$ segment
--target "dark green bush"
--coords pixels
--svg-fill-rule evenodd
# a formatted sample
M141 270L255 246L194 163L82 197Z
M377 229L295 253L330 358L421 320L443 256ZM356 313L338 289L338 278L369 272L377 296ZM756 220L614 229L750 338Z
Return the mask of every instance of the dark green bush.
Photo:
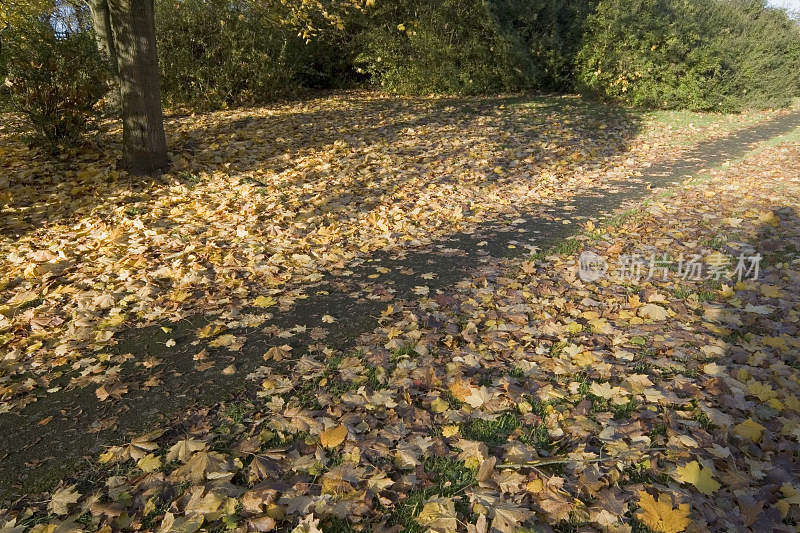
M736 0L601 0L596 11L589 19L583 45L577 57L577 80L584 89L640 107L730 111L784 104L800 92L800 55L797 50L800 37L797 28L782 11L766 8L761 1Z
M722 95L720 109L730 109L780 107L788 105L794 97L800 96L800 26L788 18L782 10L765 9L762 2L750 0L731 0L718 3L718 19L714 23L724 29L718 33L713 43L718 54L723 57L729 74L720 80L717 91Z
M92 33L85 31L56 35L49 21L44 19L35 19L6 29L0 36L0 74L5 82L5 105L11 110L24 116L32 126L35 140L53 144L75 142L92 127L96 114L94 107L106 92L109 76L105 61L97 51Z
M329 84L334 72L341 64L338 54L328 42L319 38L307 42L298 35L298 30L288 21L289 15L280 2L254 2L223 0L156 0L157 37L162 75L162 88L166 102L171 105L186 105L209 109L260 102L292 94L305 87L319 87Z
M377 85L391 92L419 94L433 93L468 94L499 92L533 88L544 89L562 89L570 86L572 61L590 3L586 1L504 0L403 0L395 2L382 2L370 11L356 40L359 52L356 63Z

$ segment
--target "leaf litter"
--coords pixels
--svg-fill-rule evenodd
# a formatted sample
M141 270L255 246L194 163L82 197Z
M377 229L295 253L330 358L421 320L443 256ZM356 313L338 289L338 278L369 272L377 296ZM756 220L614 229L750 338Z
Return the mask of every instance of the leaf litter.
M800 203L800 145L768 146L734 164L636 205L629 215L608 224L588 222L572 250L591 250L611 260L655 246L671 257L704 252L737 252L750 247L766 257L759 281L653 279L635 282L606 279L587 284L577 276L576 253L538 253L526 258L491 259L449 291L417 291L418 300L389 303L376 330L362 336L351 353L338 353L319 342L288 359L280 348L249 378L260 384L259 398L190 412L174 426L137 437L125 446L111 446L97 458L100 477L67 479L43 502L6 512L2 531L186 531L219 528L238 531L500 531L695 531L794 530L800 518L800 486L797 481L800 423L798 344L800 222L795 211ZM241 289L243 300L263 297ZM229 347L240 341L236 337L218 342ZM279 302L259 300L265 309ZM283 290L267 296L285 297Z
M305 287L329 273L346 276L351 266L378 250L414 248L489 219L515 220L519 203L547 205L591 186L601 190L607 179L635 174L637 169L682 150L686 139L715 138L745 124L770 119L776 112L757 112L735 121L698 118L698 126L651 119L641 128L628 112L588 104L575 97L521 99L483 98L454 100L386 98L369 93L347 93L300 103L172 118L167 123L175 166L169 174L145 183L115 170L115 150L90 145L54 160L16 140L13 119L0 132L3 156L0 183L0 347L3 351L0 385L0 413L9 412L65 388L93 386L112 399L124 395L128 384L116 384L118 371L128 355L111 356L103 350L116 344L120 331L202 315L230 316L242 307L279 311L306 297ZM226 336L213 342L236 350L240 340ZM119 131L111 127L102 142L118 143ZM168 339L165 347L175 348L176 339Z

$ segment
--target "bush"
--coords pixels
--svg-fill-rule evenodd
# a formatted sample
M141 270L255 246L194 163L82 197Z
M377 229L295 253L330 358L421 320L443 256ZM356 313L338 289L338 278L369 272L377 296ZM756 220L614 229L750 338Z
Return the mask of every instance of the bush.
M320 39L307 42L298 36L298 30L288 22L289 15L280 2L249 2L225 0L156 0L156 26L164 97L168 104L210 109L261 102L296 93L302 88L327 86L341 63L339 56L328 43Z
M737 111L747 107L761 107L784 104L800 92L800 55L797 50L800 37L797 28L782 11L766 8L761 1L733 0L602 0L588 22L584 42L577 58L577 80L585 90L641 107L656 108L683 108L695 110Z
M0 37L0 73L5 81L5 103L13 111L21 114L28 120L33 128L35 140L53 145L74 142L93 126L94 107L106 92L109 73L105 61L98 53L92 33L84 31L58 36L46 19L33 19L6 29Z
M788 18L782 10L764 8L762 2L749 0L731 0L717 4L717 21L713 22L724 30L719 31L714 41L715 48L726 64L728 75L720 80L716 90L722 95L719 108L724 109L783 107L789 105L794 97L800 96L800 26Z
M571 68L585 17L589 11L590 1L500 0L404 0L395 2L382 2L366 16L357 40L357 66L370 76L373 83L391 92L421 94L434 93L455 94L492 93L525 89L561 89L570 87Z

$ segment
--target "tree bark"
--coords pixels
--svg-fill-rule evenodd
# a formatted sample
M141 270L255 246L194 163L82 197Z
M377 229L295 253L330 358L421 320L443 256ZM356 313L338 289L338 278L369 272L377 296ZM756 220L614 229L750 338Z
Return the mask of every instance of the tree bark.
M161 104L160 79L156 43L153 0L107 0L116 58L123 122L123 168L137 174L149 174L165 169L169 165Z
M116 52L112 30L109 7L106 0L87 0L88 5L89 5L98 48L101 53L107 57L114 73L118 72Z

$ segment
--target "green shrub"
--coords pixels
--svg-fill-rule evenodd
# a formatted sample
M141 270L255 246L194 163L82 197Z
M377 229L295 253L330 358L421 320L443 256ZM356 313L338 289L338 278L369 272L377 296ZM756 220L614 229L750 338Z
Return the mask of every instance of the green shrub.
M791 104L793 97L800 96L800 26L788 18L783 11L775 9L765 9L762 2L750 0L728 0L717 4L718 18L715 23L724 29L718 33L714 41L717 52L727 62L729 75L721 80L717 89L722 96L721 109L781 107Z
M326 86L341 63L337 54L327 42L318 38L307 42L299 36L281 2L254 2L223 0L156 0L157 41L162 73L162 90L167 104L211 109L260 102L296 93L302 88Z
M35 19L6 29L0 37L0 72L5 82L5 105L11 110L24 116L32 126L35 140L51 144L68 143L76 141L93 126L94 107L107 91L109 74L104 60L97 51L92 32L83 31L57 36L47 19Z
M391 92L421 94L431 93L460 94L492 93L534 88L543 89L563 89L570 85L572 60L590 2L586 1L504 0L403 0L395 2L382 2L369 12L356 39L358 51L356 64L378 86Z
M800 38L797 28L782 11L766 8L762 2L745 0L601 0L595 13L589 18L583 45L577 57L577 81L586 90L640 107L730 111L784 104L799 92L800 55L797 51Z

